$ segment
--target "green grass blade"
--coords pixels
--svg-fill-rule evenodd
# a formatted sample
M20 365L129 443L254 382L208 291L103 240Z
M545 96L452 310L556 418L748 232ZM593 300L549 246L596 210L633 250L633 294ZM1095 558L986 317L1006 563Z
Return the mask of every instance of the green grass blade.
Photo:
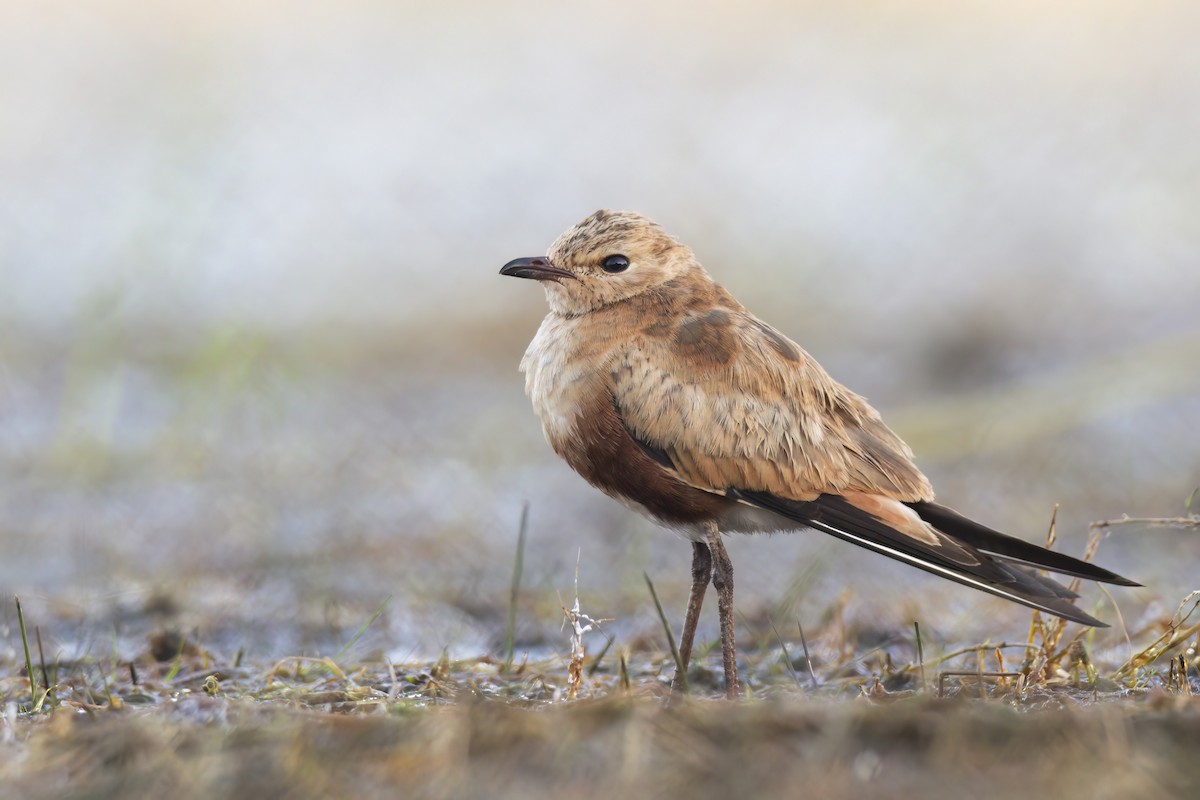
M648 574L644 572L643 575L650 592L665 633L680 679L681 686L684 694L689 694L689 687L686 672L683 667L683 663L670 626L652 581Z
M363 624L349 641L334 655L332 660L336 662L354 645L370 626L382 613L388 604L392 599L394 595L389 595L379 606L367 621Z
M34 675L26 627L24 619L23 612L19 597L14 596L18 618L20 634L23 647L26 669L30 692L31 704L36 701L36 692L34 682Z
M523 569L523 564L528 522L529 502L524 502L522 507L519 525L517 547L510 593L510 602L506 627L506 634L503 666L501 671L508 672L513 662L515 642L515 631L518 599Z

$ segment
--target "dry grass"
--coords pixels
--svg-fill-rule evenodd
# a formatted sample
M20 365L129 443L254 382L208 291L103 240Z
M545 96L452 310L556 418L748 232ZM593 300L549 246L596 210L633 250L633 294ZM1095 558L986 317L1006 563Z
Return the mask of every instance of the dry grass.
M639 796L754 797L794 795L900 797L995 796L1118 797L1185 796L1200 776L1193 754L1200 743L1200 705L1167 702L1076 707L1020 713L1001 703L949 702L920 696L889 702L818 703L790 695L736 705L692 702L665 707L647 689L530 711L464 689L456 700L422 707L407 703L356 705L353 713L327 713L296 703L264 703L229 697L185 696L156 713L130 710L82 716L64 708L25 727L1 768L11 797L334 797L399 795L409 797L611 797L615 791Z
M960 796L1156 797L1186 794L1200 779L1200 721L1197 595L1191 595L1172 618L1128 634L1145 645L1127 663L1096 663L1088 651L1088 633L1034 616L1027 642L983 643L929 658L915 635L905 633L876 644L858 640L835 608L801 640L746 619L742 647L747 700L734 705L721 701L718 660L701 652L691 672L691 697L669 697L673 656L646 638L617 649L593 634L596 655L586 655L587 617L576 602L569 613L571 657L540 663L510 663L503 657L411 664L296 657L265 665L210 652L174 631L158 631L135 658L34 664L32 683L23 663L0 663L0 788L13 797L356 797L403 794L408 797L609 797L620 791L638 796L751 797L794 795L799 787L816 796Z
M826 591L826 555L778 565L791 585L769 587L770 604L752 602L754 583L745 580L738 626L745 702L722 702L719 654L699 641L685 699L667 700L674 660L668 638L654 620L642 570L656 574L668 621L678 622L681 562L671 550L671 574L644 555L621 562L630 540L571 504L571 528L554 535L552 509L534 503L527 553L496 476L525 469L525 440L512 435L510 420L528 411L518 388L498 400L487 381L422 385L407 371L385 379L370 359L330 378L299 356L218 338L191 362L130 368L131 381L151 381L152 422L69 412L89 405L96 381L64 367L63 418L39 431L41 387L27 393L25 437L8 473L4 578L22 586L23 614L6 598L0 609L0 797L426 797L791 796L991 796L1130 797L1186 794L1200 779L1193 753L1199 741L1197 595L1157 612L1153 596L1120 595L1128 616L1099 634L1034 616L1027 635L1003 641L946 640L938 633L972 621L993 629L961 593L962 616L924 583L920 611L952 608L936 622L900 608L886 621L862 610L871 598ZM404 657L428 619L469 622L494 633L487 658ZM580 541L607 541L607 582L562 600L552 581L568 583ZM522 486L557 479L539 471L509 478ZM430 639L463 648L460 631L446 629ZM599 631L587 627L601 616L618 618ZM421 423L389 428L398 413ZM553 563L555 549L569 553L569 565ZM87 374L110 375L102 359ZM553 639L565 609L569 626Z

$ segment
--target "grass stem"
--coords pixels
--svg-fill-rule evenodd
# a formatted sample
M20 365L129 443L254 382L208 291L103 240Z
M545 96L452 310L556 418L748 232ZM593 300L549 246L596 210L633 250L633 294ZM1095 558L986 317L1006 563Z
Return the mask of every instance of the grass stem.
M38 647L40 664L46 696L50 708L53 708L55 704L55 698L46 663L42 639L40 632L40 626L35 626L35 635Z
M685 695L689 693L689 687L686 672L670 626L652 581L648 574L644 572L643 575L653 600L657 612L665 633L680 679L680 685Z
M526 500L522 505L518 531L517 549L510 592L510 602L506 627L504 658L502 672L507 673L511 668L514 655L517 608L521 582L529 512L529 504Z
M354 645L370 626L382 613L387 605L392 599L394 595L388 595L367 621L361 626L350 640L334 655L332 660L336 662Z
M914 627L920 677L922 692L928 693L928 689L926 681L923 651L923 644L920 629L918 621L913 622Z
M772 619L770 621L770 626L776 637L781 647L787 669L796 683L798 687L802 688L801 682L792 662L792 659L785 643L775 625Z
M30 650L28 640L26 627L24 619L22 607L18 596L14 596L18 618L20 634L23 647L27 677L29 684L31 702L31 706L36 700L36 695Z
M815 691L819 685L816 677L805 635L801 623L797 619L797 624L803 650L810 677L812 689Z

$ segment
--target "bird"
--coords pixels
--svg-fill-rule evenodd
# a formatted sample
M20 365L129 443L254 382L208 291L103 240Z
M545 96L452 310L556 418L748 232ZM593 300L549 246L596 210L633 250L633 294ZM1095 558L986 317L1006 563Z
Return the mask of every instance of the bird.
M541 282L550 308L520 362L526 389L550 447L592 486L692 542L692 580L672 686L677 691L684 685L700 611L710 582L717 596L726 695L740 696L733 612L733 568L722 535L814 529L945 578L1085 626L1106 626L1071 603L1079 595L1036 569L1123 586L1141 585L1098 566L999 532L936 502L932 485L915 464L912 451L866 400L837 382L800 346L746 309L708 274L689 247L640 212L598 210L561 234L544 255L507 261L499 274Z

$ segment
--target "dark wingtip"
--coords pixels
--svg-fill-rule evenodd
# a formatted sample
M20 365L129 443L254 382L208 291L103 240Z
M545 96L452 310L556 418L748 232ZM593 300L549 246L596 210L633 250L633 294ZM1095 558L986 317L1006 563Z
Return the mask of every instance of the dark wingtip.
M1092 565L1094 569L1087 574L1080 574L1079 577L1113 585L1129 587L1140 587L1144 585L1112 572L1099 567Z
M1057 573L1120 586L1137 587L1142 585L1096 565L999 532L972 520L945 506L930 502L911 502L906 504L924 520L939 530L994 556Z
M1051 609L1049 608L1045 609L1046 612L1083 625L1096 628L1108 628L1110 625L1080 610L1076 607L1070 604L1064 604L1063 606Z

